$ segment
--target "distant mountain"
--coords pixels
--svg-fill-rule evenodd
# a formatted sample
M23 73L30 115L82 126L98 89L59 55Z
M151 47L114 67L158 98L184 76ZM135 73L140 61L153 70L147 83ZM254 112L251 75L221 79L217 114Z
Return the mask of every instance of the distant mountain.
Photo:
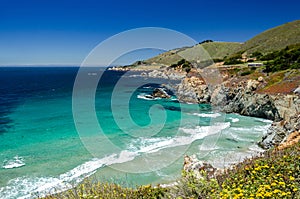
M249 40L244 43L230 42L214 42L210 40L207 40L196 45L191 47L186 47L172 50L161 54L152 58L143 61L143 64L148 65L161 65L165 65L169 66L176 63L180 60L184 58L191 62L195 61L197 62L201 59L203 59L203 53L205 54L204 57L216 60L217 59L223 59L224 57L228 57L236 55L236 53L246 52L250 54L254 52L259 52L263 54L283 49L287 46L294 44L300 43L300 20L290 22L274 28L268 30L256 36ZM204 53L203 48L206 52Z
M290 22L276 27L268 30L258 35L247 41L241 46L239 50L242 51L247 51L248 53L252 53L257 51L263 53L263 54L277 50L280 50L292 44L300 43L300 20L295 20L297 21Z

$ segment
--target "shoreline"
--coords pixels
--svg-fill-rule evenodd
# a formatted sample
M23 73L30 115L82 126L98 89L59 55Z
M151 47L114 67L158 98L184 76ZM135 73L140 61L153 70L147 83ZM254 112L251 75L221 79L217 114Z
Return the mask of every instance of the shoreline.
M225 79L221 84L213 86L205 84L202 78L198 76L192 76L188 77L185 73L184 78L181 72L178 73L173 70L170 76L170 70L156 70L151 69L147 70L141 70L141 76L146 77L169 79L181 80L181 83L174 87L175 93L180 102L196 104L209 104L216 108L220 111L226 113L236 113L241 115L265 119L272 120L272 124L258 144L262 149L266 150L279 145L286 140L289 135L300 130L300 99L298 94L275 94L261 93L257 92L258 89L266 84L264 78L260 76L257 80L247 79L237 83L238 81L233 78L228 78L228 74L222 74ZM125 68L127 70L140 71L136 69ZM119 68L113 68L110 70L119 70Z

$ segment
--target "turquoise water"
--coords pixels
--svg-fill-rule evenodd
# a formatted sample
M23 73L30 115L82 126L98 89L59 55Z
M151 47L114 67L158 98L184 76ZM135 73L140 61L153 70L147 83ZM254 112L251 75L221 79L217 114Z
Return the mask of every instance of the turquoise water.
M243 157L248 156L259 150L255 144L262 136L270 124L270 121L233 114L224 114L214 111L213 107L206 105L183 104L178 102L175 95L170 99L160 99L150 100L144 97L162 84L161 80L136 77L118 72L106 71L98 85L94 105L97 124L91 117L86 104L91 98L87 95L81 95L72 102L73 84L79 68L15 68L9 69L1 67L1 85L0 138L1 142L0 149L0 198L32 198L39 195L69 188L88 176L92 176L101 180L120 182L129 186L151 183L166 183L175 180L180 174L183 162L183 156L195 154L201 159L209 161L214 165L221 168L235 162L240 161ZM100 74L98 69L88 69L86 78L94 78ZM77 109L73 107L76 101L83 106ZM82 93L88 92L89 87L82 87ZM79 119L72 118L79 114Z

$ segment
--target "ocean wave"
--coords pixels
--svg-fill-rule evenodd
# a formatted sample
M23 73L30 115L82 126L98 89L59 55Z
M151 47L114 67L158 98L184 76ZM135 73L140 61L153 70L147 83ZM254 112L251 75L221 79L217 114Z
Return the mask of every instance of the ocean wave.
M273 123L273 121L271 120L261 118L257 118L254 120L258 121L269 124Z
M85 178L95 173L100 168L111 165L128 162L143 154L154 153L164 149L180 146L188 145L197 140L205 138L207 136L219 133L222 130L229 127L231 123L219 123L212 126L199 126L193 129L185 128L181 128L180 130L188 134L187 136L181 136L157 138L138 138L133 141L126 150L124 150L117 154L115 153L102 158L95 158L80 165L71 170L56 177L36 177L34 178L22 177L10 180L6 187L0 188L0 198L20 198L24 199L33 198L37 196L41 197L67 190L75 186Z
M141 93L137 95L137 98L139 99L148 100L152 100L150 101L155 100L159 100L163 99L159 97L154 98L152 95L144 93ZM166 100L173 101L178 101L178 99L176 97L172 96L170 96L172 97Z
M241 121L237 118L230 117L229 119L234 123Z
M130 143L129 148L131 152L139 154L144 153L152 153L157 152L164 149L181 146L188 145L197 140L199 140L211 135L213 135L219 133L223 130L231 126L229 122L226 123L217 123L213 126L198 126L194 128L180 128L179 130L189 135L185 136L166 137L158 138L139 138Z
M219 113L192 113L192 115L199 116L199 117L214 118L220 117L222 115Z
M138 99L151 100L155 100L160 99L162 98L153 98L151 95L142 93L138 95L137 96Z
M267 124L263 126L259 126L245 127L232 127L231 130L236 131L244 132L259 133L263 133L267 132L268 129L271 125L271 123L267 123Z
M9 169L18 168L26 165L24 159L22 157L16 156L13 159L9 160L4 160L2 168L7 169Z
M57 177L38 177L32 178L22 177L13 179L9 181L6 187L0 188L0 198L5 198L9 199L18 198L26 199L30 198L41 197L51 194L58 193L69 189L75 186L85 178L95 173L97 169L101 168L101 167L119 163L123 163L134 159L137 154L127 151L122 151L119 155L115 154L110 155L100 159L95 158L83 164L78 166L71 170Z
M185 133L193 135L198 134L199 134L200 131L202 135L203 134L207 134L207 135L211 134L215 134L225 129L230 127L230 122L227 122L223 123L216 123L212 126L199 126L192 128L179 128Z

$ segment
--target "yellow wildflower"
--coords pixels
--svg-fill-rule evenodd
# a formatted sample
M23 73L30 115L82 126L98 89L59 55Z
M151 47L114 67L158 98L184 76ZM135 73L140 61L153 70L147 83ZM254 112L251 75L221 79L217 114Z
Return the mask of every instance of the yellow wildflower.
M278 189L275 189L273 192L276 194L277 193L282 192Z
M271 185L272 186L276 186L277 185L274 181Z
M270 192L266 192L264 196L267 197L271 197L272 195L272 193Z
M298 189L296 188L294 188L293 191L294 192L298 191Z
M283 185L284 187L285 183L286 182L279 182L279 185Z
M284 192L281 193L282 196L286 196L288 194Z

